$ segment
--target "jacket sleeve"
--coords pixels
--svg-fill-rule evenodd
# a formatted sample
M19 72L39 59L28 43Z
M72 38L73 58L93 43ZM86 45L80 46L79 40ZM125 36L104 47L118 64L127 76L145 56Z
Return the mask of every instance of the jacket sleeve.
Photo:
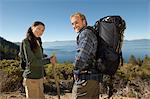
M94 52L95 46L97 46L96 43L94 43L92 39L94 39L92 35L90 34L93 32L87 31L82 31L84 32L80 34L79 41L80 39L78 46L76 55L75 64L75 68L84 69L85 67L85 69L89 66L89 62L92 58L92 54L95 54L95 50Z
M44 58L40 59L36 57L30 47L30 45L28 41L28 40L25 39L23 42L24 43L24 47L25 47L28 60L28 62L32 63L34 60L34 63L41 64L45 65L46 64L50 63L50 59L48 58Z

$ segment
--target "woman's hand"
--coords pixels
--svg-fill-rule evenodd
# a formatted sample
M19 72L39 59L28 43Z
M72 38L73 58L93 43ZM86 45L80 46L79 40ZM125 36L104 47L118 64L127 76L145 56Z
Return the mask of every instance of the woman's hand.
M56 63L56 56L54 55L50 57L50 61L52 65L55 65Z

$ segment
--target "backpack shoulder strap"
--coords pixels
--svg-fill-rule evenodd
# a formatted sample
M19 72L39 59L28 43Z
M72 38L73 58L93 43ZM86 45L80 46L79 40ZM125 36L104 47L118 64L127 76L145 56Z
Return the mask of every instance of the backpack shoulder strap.
M95 27L90 26L88 26L85 28L91 30L95 35L96 31L94 28Z
M91 26L88 26L85 28L90 30L96 35L97 39L100 39L102 37L99 37L99 33L98 32L95 28Z
M102 42L102 38L99 36L99 32L94 28L96 27L88 26L86 28L92 31L96 36L98 42L96 52L96 58L94 59L98 60L99 59L98 55L100 54L98 50L99 49L101 45L99 44Z

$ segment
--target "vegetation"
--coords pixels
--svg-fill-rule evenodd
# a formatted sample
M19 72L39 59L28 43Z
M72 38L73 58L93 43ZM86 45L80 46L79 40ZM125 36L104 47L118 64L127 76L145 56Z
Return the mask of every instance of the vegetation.
M119 92L122 96L131 97L135 97L139 99L141 98L148 99L150 98L150 88L149 90L150 82L150 57L147 56L147 54L143 60L142 60L138 58L137 60L132 54L129 60L129 63L127 64L123 64L125 65L119 68L114 80L115 80L113 84L114 87L117 91L117 95Z
M1 37L0 38L0 57L1 61L3 59L16 59L17 57L15 56L18 56L19 50L19 46L11 42L6 40Z
M58 75L59 79L68 80L72 79L72 73L73 67L72 63L64 63L62 64L56 64L56 69L55 67L56 71L57 75ZM49 78L53 79L53 75L52 66L53 65L49 64L45 66L46 73L48 78Z
M7 91L14 91L21 87L22 81L22 75L23 71L19 65L19 61L17 60L0 60L0 92ZM62 64L56 64L56 71L59 79L64 80L70 80L72 77L72 69L73 67L71 63L66 63ZM49 79L53 79L52 65L50 64L46 65L45 64L45 69L47 76L45 76Z
M19 66L19 61L15 60L1 60L0 63L0 92L7 91L14 91L18 89L20 87L21 83L20 83L22 80L22 75L21 77L22 72L20 67Z
M142 60L138 58L137 60L132 54L129 63L124 63L124 66L121 66L118 70L114 78L113 86L117 93L117 95L120 91L121 95L126 96L128 93L128 96L132 97L136 97L138 94L138 97L145 97L147 96L142 96L147 94L150 95L150 90L148 89L147 89L150 84L150 57L146 55L144 59ZM0 60L0 92L14 91L19 89L21 87L22 81L22 70L19 66L19 61L15 60ZM62 64L56 64L56 70L57 76L59 79L60 80L67 80L72 81L72 73L73 67L72 63L66 62ZM51 64L47 64L46 66L45 64L45 70L47 75L46 78L49 79L53 79L53 75L52 66ZM52 89L49 84L51 83L48 83L46 87L47 89L49 85L49 87L48 91L52 90ZM128 91L125 91L125 92L122 90L127 90L128 88ZM132 90L129 91L129 88L130 89ZM71 90L71 87L67 87L70 88ZM53 83L50 84L54 84L55 83ZM115 92L114 89L113 91Z

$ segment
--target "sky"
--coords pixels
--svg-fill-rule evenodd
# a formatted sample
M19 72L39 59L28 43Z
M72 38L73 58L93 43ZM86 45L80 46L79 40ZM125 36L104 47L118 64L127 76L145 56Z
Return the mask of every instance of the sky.
M74 32L70 22L70 15L71 15L76 12L80 12L82 13L86 16L88 23L88 25L93 26L96 21L105 16L112 15L120 15L126 22L126 29L124 35L124 39L128 40L141 39L150 39L150 0L0 0L0 36L6 39L7 40L14 42L21 42L24 37L25 39L26 32L31 25L34 21L42 21L46 26L44 33L42 37L42 41L46 42L57 41L72 40L76 40L77 33Z

